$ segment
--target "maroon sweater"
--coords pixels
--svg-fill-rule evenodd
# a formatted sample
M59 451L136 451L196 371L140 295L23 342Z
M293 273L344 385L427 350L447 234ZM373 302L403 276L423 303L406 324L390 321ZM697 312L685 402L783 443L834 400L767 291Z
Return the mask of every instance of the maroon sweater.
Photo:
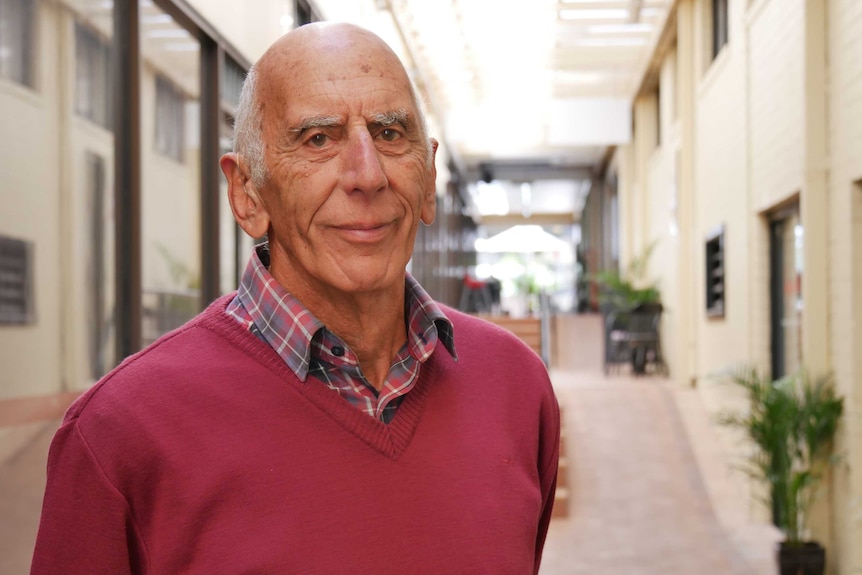
M559 447L559 411L546 371L539 358L512 334L485 322L446 308L454 324L459 362L439 350L423 365L419 380L388 425L369 417L316 380L301 382L272 350L223 312L229 298L221 298L188 324L125 361L72 405L52 444L48 464L48 481L31 574L174 574L434 574L535 574L552 509Z

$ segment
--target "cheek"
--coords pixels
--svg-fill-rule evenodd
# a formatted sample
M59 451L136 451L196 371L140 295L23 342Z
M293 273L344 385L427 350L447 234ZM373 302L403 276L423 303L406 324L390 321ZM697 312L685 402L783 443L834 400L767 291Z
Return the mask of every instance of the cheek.
M278 179L279 185L275 192L278 209L279 219L287 229L307 227L309 221L320 208L325 201L320 192L323 189L320 184L320 173L312 169L289 170L273 176Z

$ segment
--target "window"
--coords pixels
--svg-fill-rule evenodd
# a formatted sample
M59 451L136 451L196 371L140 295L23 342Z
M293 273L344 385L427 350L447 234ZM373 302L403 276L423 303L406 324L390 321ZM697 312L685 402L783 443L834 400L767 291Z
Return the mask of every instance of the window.
M707 236L706 245L705 263L706 273L705 281L706 291L706 309L708 317L724 317L725 313L725 264L724 241L724 230L723 226Z
M179 162L184 162L185 97L181 90L172 82L159 73L156 77L155 147L156 151Z
M0 0L0 76L29 87L34 87L33 57L35 38L35 7L36 3L31 0Z
M225 54L223 61L221 91L220 95L223 102L229 105L232 113L234 107L238 106L242 84L245 78L246 74L245 70L233 59Z
M86 26L76 22L75 36L76 40L76 79L75 108L77 114L111 131L113 124L111 90L111 76L110 69L111 65L110 44Z
M728 41L728 0L712 0L712 58L715 59Z
M770 242L770 292L771 360L772 378L778 378L796 371L802 364L802 319L804 302L802 294L804 231L800 218L798 201L773 211L769 216Z
M33 322L32 279L32 243L21 240L0 236L0 324L21 324Z
M114 226L112 204L107 181L107 161L102 157L91 152L85 152L86 188L88 199L87 227L89 231L85 258L81 263L87 271L86 288L88 345L90 374L93 379L97 379L106 373L113 365L113 336L114 320L112 279L109 273L114 241Z

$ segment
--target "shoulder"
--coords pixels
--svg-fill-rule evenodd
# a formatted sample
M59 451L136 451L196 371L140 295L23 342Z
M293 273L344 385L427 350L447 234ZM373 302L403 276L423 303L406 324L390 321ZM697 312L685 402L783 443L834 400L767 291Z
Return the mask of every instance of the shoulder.
M66 413L66 420L76 419L85 415L121 418L131 412L142 412L148 408L166 404L167 399L176 396L191 396L207 385L214 385L234 369L245 369L256 363L266 363L270 350L240 326L238 322L224 313L224 309L231 297L225 296L215 301L197 316L182 326L163 336L139 352L128 357L79 397Z

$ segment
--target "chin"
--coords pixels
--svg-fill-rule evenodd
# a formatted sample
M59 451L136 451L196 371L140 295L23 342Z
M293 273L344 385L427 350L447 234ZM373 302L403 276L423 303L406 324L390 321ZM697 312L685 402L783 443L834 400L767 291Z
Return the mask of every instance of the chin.
M398 270L391 268L382 269L378 267L374 268L367 266L341 266L342 273L340 281L334 282L336 287L346 292L363 292L380 291L391 289L395 286L403 287L406 266Z

